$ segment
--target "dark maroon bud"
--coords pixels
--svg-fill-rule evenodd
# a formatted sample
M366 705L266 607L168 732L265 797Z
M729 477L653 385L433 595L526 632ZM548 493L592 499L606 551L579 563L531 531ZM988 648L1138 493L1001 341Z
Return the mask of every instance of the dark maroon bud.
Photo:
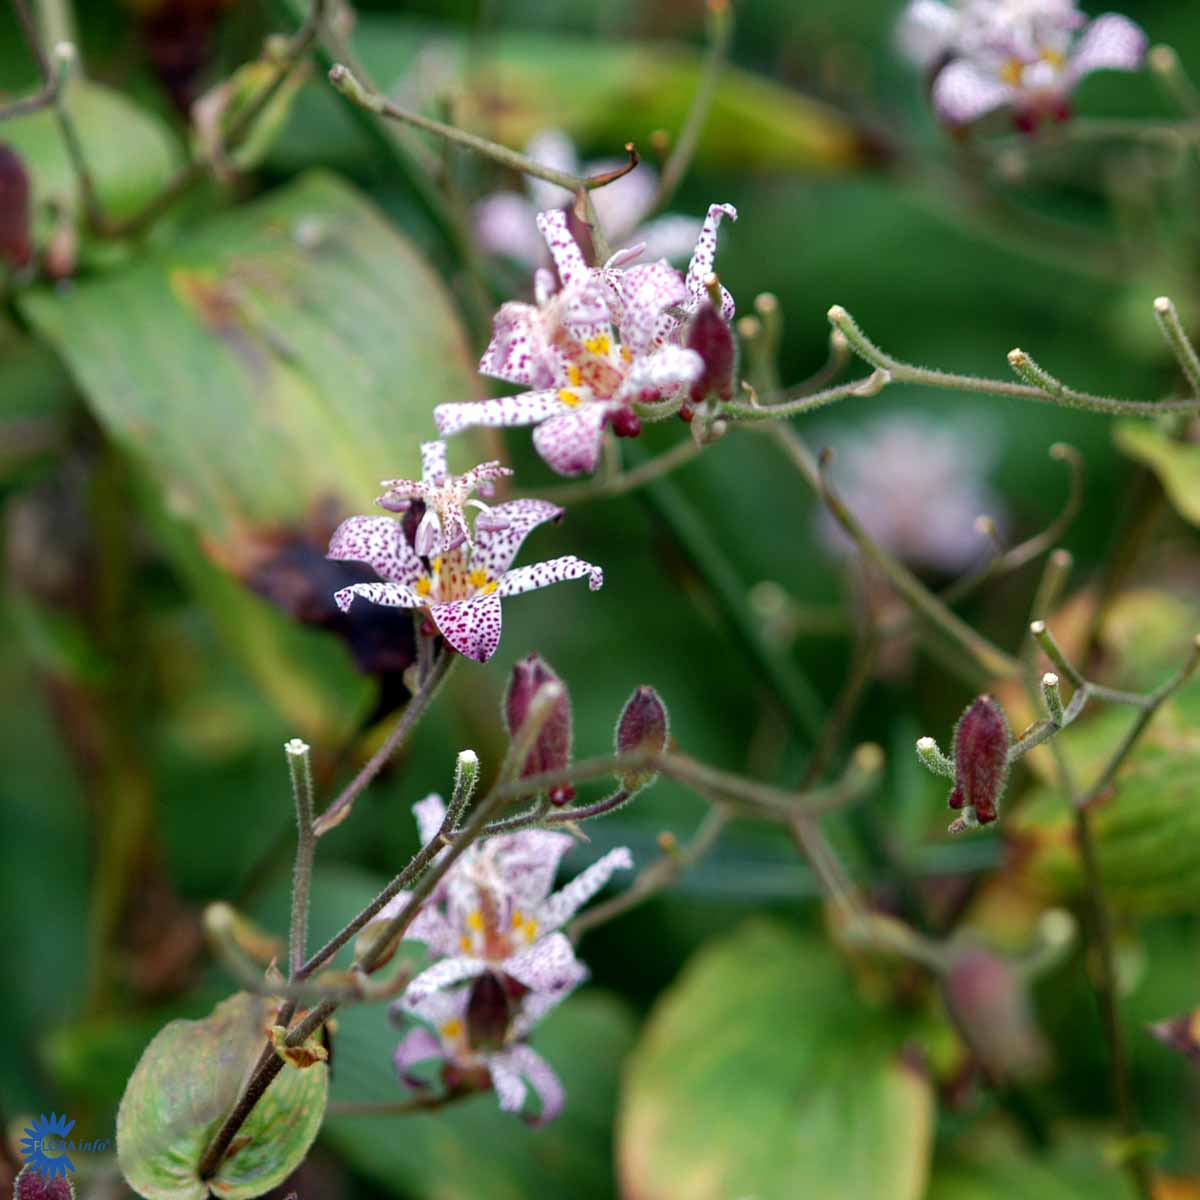
M622 756L640 753L658 755L666 749L669 730L669 719L666 707L653 687L643 686L636 689L626 703L617 723L615 746L617 754ZM656 778L657 774L653 769L637 768L619 776L623 788L634 792L646 786Z
M515 664L504 704L504 712L510 737L515 740L527 717L535 695L547 683L559 683L564 689L562 697L554 706L521 770L521 777L564 769L570 762L572 738L572 713L570 699L561 680L539 655L533 653Z
M1048 1051L1044 1038L1037 1026L1026 979L1015 965L986 949L971 947L959 952L944 978L944 997L955 1023L963 1030L985 1073L991 1081L1020 1080L1037 1074L1047 1063Z
M32 259L30 181L21 158L8 146L0 144L0 259L16 270L27 266Z
M549 801L556 806L560 807L568 803L575 798L576 792L575 788L569 783L552 788L548 794Z
M1013 123L1020 132L1030 136L1035 135L1038 129L1039 119L1037 113L1030 109L1020 109L1013 114Z
M508 1032L512 1012L509 995L503 983L492 972L486 972L475 979L471 986L466 1008L466 1023L469 1044L476 1050L498 1050L504 1045Z
M431 638L437 636L439 631L435 623L427 616L423 618L420 631L423 637Z
M956 808L971 807L979 824L988 824L996 819L996 807L1007 781L1010 738L1008 724L1004 711L986 694L976 699L965 711L956 727L954 741L955 785L950 797L950 806Z
M13 1194L14 1200L74 1200L75 1192L73 1183L67 1174L51 1176L38 1170L33 1163L27 1163L16 1177Z
M732 331L716 307L709 301L704 301L698 308L689 326L686 343L688 348L697 351L704 363L704 372L692 387L690 395L693 403L700 403L711 394L723 401L731 400L733 392L733 380L736 352Z
M611 414L609 422L613 432L617 437L628 438L635 438L641 433L642 425L640 418L631 408L623 407Z
M678 416L684 423L691 424L695 416L695 410L686 402L679 407Z

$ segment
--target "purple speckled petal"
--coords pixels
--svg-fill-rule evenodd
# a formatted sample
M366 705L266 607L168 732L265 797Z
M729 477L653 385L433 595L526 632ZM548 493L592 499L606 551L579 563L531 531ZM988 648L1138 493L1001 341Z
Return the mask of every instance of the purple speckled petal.
M537 214L537 225L547 244L564 288L581 285L589 281L590 271L579 247L569 232L566 213L559 208Z
M587 976L587 968L576 958L569 939L559 931L540 938L524 949L506 959L503 965L504 972L534 993L564 994L579 985Z
M1136 24L1121 14L1110 13L1099 16L1089 24L1082 34L1068 61L1065 73L1068 87L1074 87L1082 77L1094 71L1105 69L1135 71L1142 67L1148 46L1147 34Z
M522 999L519 1009L512 1019L511 1032L514 1041L526 1037L548 1013L558 1006L574 989L568 988L555 992L528 992ZM583 979L587 978L587 971L585 966Z
M464 656L483 663L494 655L500 641L502 617L499 590L492 594L476 596L466 600L443 603L431 607L430 614L436 626L452 647Z
M422 482L436 484L441 483L449 475L447 463L446 446L445 441L437 440L422 443L420 448L422 465Z
M621 342L636 355L644 353L656 343L664 326L663 315L669 307L684 305L690 294L680 273L667 262L661 260L631 268L621 273L619 291L622 305L621 328Z
M418 911L404 935L406 940L419 941L425 944L433 955L447 957L460 953L460 933L437 907L431 904L427 904Z
M487 572L489 579L499 579L509 568L528 534L543 523L561 518L565 510L547 501L532 499L521 499L494 506L490 512L508 522L504 528L490 529L476 527L475 548L470 565L472 569L481 569Z
M645 392L655 393L663 400L672 399L681 393L690 390L692 384L704 374L704 361L697 351L667 344L654 352L635 359L618 394L619 398L637 399Z
M986 73L968 60L959 59L950 63L937 74L932 91L933 105L939 119L951 125L960 126L970 124L993 110L1011 104L1019 98L1020 93L1017 89Z
M524 1044L518 1044L491 1057L489 1064L492 1079L502 1111L519 1112L523 1106L527 1092L525 1080L540 1100L540 1112L528 1122L535 1127L545 1126L559 1116L565 1104L565 1089L553 1069L536 1051Z
M626 847L620 847L607 853L561 889L548 898L534 915L540 929L558 929L577 912L579 908L600 891L616 869L631 869L633 864L632 855Z
M544 830L527 830L506 836L498 854L506 885L519 905L528 908L541 903L549 895L561 858L571 847L574 839L570 835Z
M523 426L534 425L563 411L563 404L556 389L521 393L517 395L474 402L446 403L437 405L434 410L434 420L441 434L449 436L471 427Z
M403 996L404 1007L427 1017L427 1011L422 1009L422 1002L435 993L482 974L487 969L487 964L478 959L464 956L442 958L417 976L408 984Z
M534 446L545 462L558 474L570 477L594 471L601 451L603 428L608 415L615 406L600 402L582 404L578 409L563 412L561 402L558 413L538 425L533 434Z
M406 1086L416 1089L423 1087L423 1082L409 1073L411 1068L419 1063L435 1059L446 1059L440 1039L427 1029L419 1026L409 1031L397 1046L393 1056L393 1062L397 1073Z
M737 210L731 204L714 204L709 207L687 271L686 284L689 292L696 302L706 297L705 278L713 272L717 240L717 229L723 217L737 221ZM732 297L722 288L722 314L728 322L733 319L734 312Z
M558 582L588 577L590 590L598 590L603 584L603 572L601 568L571 555L567 555L535 564L511 569L500 579L496 597L510 596L542 588Z
M378 516L355 516L343 521L332 536L327 557L334 560L361 562L373 568L380 577L392 583L412 586L425 569L404 536L401 522L390 517Z
M348 611L356 597L361 597L375 604L411 609L416 609L424 606L425 601L410 588L404 585L395 583L360 583L338 590L334 596L335 602L342 611Z
M549 342L547 325L540 308L518 302L508 302L501 306L494 318L492 337L480 361L479 370L483 374L521 385L546 388L552 381L551 377L561 369L561 355Z

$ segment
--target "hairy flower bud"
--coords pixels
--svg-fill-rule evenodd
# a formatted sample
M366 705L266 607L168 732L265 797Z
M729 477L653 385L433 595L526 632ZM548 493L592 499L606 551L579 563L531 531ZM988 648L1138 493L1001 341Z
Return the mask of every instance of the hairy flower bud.
M636 689L626 703L619 718L616 731L615 748L618 755L629 755L638 753L659 754L666 748L669 728L669 717L664 704L653 687L643 686ZM621 785L631 792L648 786L658 776L656 771L638 768L620 775Z
M493 972L485 972L477 977L471 985L465 1015L469 1043L474 1050L499 1050L505 1043L512 1013L512 1007L509 995L502 981Z
M699 354L704 363L704 372L691 387L690 397L693 402L699 403L712 393L723 401L732 400L735 359L735 345L731 329L715 305L708 300L698 306L688 331L686 345Z
M75 1195L74 1185L69 1174L53 1175L41 1172L33 1163L27 1163L16 1177L13 1193L14 1200L74 1200Z
M986 824L996 820L996 805L1002 794L1007 780L1010 738L1007 720L1003 710L991 697L985 695L977 698L965 711L956 727L954 741L955 783L948 800L952 809L971 809L979 824Z
M0 260L15 269L24 268L32 260L30 180L21 158L8 146L0 144Z
M572 711L569 695L558 676L538 654L533 653L515 664L504 704L504 712L510 737L516 739L528 716L533 699L541 688L548 683L559 683L564 689L561 701L556 705L545 723L521 769L521 778L550 771L562 770L569 764L572 744ZM568 784L552 790L550 798L554 803L563 804L574 796L574 789Z

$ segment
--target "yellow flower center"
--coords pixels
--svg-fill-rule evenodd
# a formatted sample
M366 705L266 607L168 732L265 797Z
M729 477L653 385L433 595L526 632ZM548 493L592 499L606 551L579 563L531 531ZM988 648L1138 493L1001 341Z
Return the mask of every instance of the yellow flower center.
M580 402L580 396L575 392L569 389L564 388L559 390L558 397L561 402L570 407L576 407Z
M1023 64L1017 58L1008 58L1001 68L1000 73L1002 81L1011 86L1016 87L1020 86L1024 69Z

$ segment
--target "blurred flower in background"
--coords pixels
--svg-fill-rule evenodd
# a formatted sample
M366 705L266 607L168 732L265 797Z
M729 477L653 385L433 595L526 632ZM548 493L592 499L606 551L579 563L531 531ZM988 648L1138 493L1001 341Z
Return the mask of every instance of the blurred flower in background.
M684 260L691 254L701 229L701 221L686 216L669 214L647 221L657 193L658 173L644 162L628 174L591 194L600 221L614 243L645 243L644 259ZM476 233L481 247L490 254L509 258L530 269L547 263L547 250L534 222L538 212L564 207L573 199L567 189L527 176L525 192L499 191L477 203L474 213ZM624 166L623 160L602 160L581 164L574 143L563 131L551 129L533 136L524 152L538 162L564 172L587 175L599 174Z
M874 540L910 567L952 574L970 568L987 548L975 521L985 513L1002 528L1004 504L987 480L995 459L995 439L977 425L950 422L922 412L893 413L842 432L829 441L835 452L829 470L839 492ZM837 553L848 553L853 545L827 513L822 513L822 535Z
M1107 13L1090 21L1072 0L965 0L955 5L936 0L913 0L902 16L897 35L901 50L922 69L935 71L931 96L938 118L952 125L966 125L997 109L1011 106L1018 126L1031 131L1045 117L1063 119L1069 115L1069 95L1083 77L1097 70L1139 70L1146 55L1147 37L1138 25L1118 13Z

